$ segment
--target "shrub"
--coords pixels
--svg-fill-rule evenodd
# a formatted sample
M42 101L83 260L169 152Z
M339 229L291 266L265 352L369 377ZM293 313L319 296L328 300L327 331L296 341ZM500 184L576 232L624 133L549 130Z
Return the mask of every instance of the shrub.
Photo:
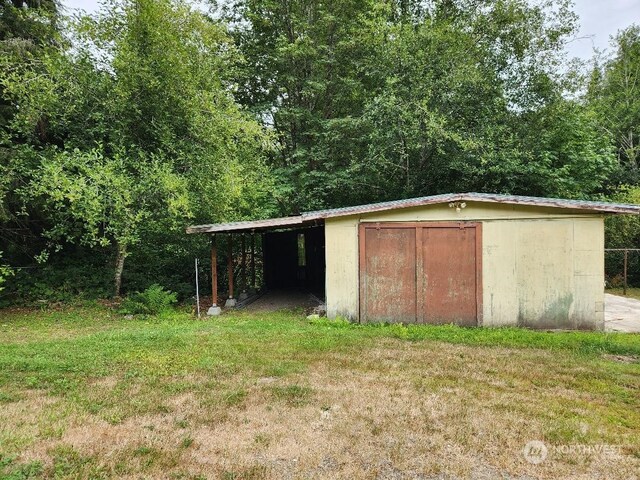
M9 266L0 263L0 291L4 290L2 285L6 280L6 278L13 274L13 270L9 268ZM2 259L2 253L0 250L0 262Z
M51 257L45 264L22 262L27 268L17 268L12 278L4 285L5 289L0 300L0 307L14 304L23 305L39 305L43 302L51 303L56 302L72 303L77 300L90 300L110 297L113 291L113 270L110 263L110 259L107 255L97 254L91 255L90 251L77 249L72 251L63 251Z
M125 314L157 314L170 309L172 305L176 303L177 299L177 294L168 290L157 284L153 284L142 292L136 292L124 300L119 311Z

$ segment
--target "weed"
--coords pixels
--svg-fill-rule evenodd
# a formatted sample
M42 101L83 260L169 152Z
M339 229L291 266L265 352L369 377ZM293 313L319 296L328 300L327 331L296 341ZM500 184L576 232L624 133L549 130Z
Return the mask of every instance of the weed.
M142 456L149 455L153 453L154 453L154 449L150 447L145 446L141 446L134 450L133 454L136 456Z
M282 386L275 386L271 387L272 394L275 399L286 402L287 405L297 407L303 406L308 403L313 393L313 389L309 387L295 384L294 385Z
M14 393L0 392L0 404L7 403L11 403L16 402L20 400L20 396Z
M95 464L95 460L91 457L83 456L71 446L67 445L61 445L54 448L52 452L53 462L53 477L58 478L84 478L88 477L95 478L100 476L100 469Z
M44 467L40 461L36 461L22 464L15 464L15 457L4 457L0 456L0 477L4 480L28 480L41 477L44 471Z
M262 433L259 433L254 436L254 442L259 445L264 447L268 447L270 445L271 441L270 436L266 434Z
M240 389L242 390L238 390L227 392L224 396L224 403L229 406L237 406L241 404L244 400L246 398L247 394L246 390Z
M176 421L176 426L182 429L186 429L189 425L187 420L183 419Z
M260 465L256 465L251 467L241 468L236 470L226 471L223 474L222 478L225 480L259 480L264 479L268 471L266 466Z

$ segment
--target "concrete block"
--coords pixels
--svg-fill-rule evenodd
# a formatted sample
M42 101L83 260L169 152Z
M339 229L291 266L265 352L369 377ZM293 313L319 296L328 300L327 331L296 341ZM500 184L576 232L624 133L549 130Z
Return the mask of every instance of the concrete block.
M212 316L217 316L221 314L221 309L219 306L215 305L214 305L210 307L207 312L207 315Z
M235 307L237 303L236 299L232 298L228 298L225 303L225 307L230 308L231 308Z

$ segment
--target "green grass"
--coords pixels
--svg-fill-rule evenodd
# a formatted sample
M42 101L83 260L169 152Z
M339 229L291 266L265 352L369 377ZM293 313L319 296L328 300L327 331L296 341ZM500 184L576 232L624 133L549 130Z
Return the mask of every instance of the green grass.
M629 287L627 290L627 294L625 295L623 288L610 288L605 290L605 293L609 293L615 295L621 296L626 296L630 298L639 299L640 301L640 288L636 287Z
M309 387L293 384L295 385L277 386L272 387L272 393L275 399L284 401L291 406L301 406L307 404L313 393L313 389Z
M240 371L251 371L253 375L279 377L302 370L309 361L325 351L359 351L378 338L395 338L415 342L436 341L473 346L537 349L564 351L591 357L604 354L640 356L640 336L619 333L579 332L545 332L515 328L477 329L452 326L394 325L355 325L342 320L333 321L325 319L306 321L301 315L290 312L277 312L256 318L242 313L224 316L220 321L196 321L187 312L177 312L159 317L128 320L106 309L86 308L71 308L66 310L46 312L5 313L0 327L0 403L16 401L24 389L38 389L74 399L92 413L108 410L113 400L124 395L131 384L139 383L149 387L169 390L192 389L193 385L176 382L164 383L159 379L189 374L205 375L212 382L221 382ZM116 371L123 375L106 399L93 399L87 389L87 382L112 375ZM221 401L228 405L241 403L245 395L242 389L221 392ZM125 415L147 410L153 406L141 404L121 413Z
M640 356L640 336L619 333L579 332L545 332L515 328L480 329L451 326L394 325L356 325L343 321L320 320L306 321L299 314L282 312L264 315L259 318L240 313L223 317L221 321L196 321L187 313L178 312L160 317L127 320L108 310L79 308L61 311L13 314L4 314L0 328L2 349L0 355L0 402L10 401L16 395L15 388L44 389L56 394L71 396L83 391L88 380L111 375L114 371L123 372L123 383L130 383L142 379L149 381L162 377L198 372L214 378L223 378L243 369L267 376L282 376L302 369L306 361L318 353L329 350L361 349L375 338L396 338L412 341L437 341L474 346L562 350L589 356L608 354ZM227 392L225 401L233 403L242 395L237 392ZM181 388L175 383L171 388Z
M414 341L423 341L427 340L475 346L518 348L533 348L551 350L562 350L585 355L615 354L630 355L640 355L640 337L636 335L582 331L550 332L508 327L496 328L466 328L453 325L434 326L430 325L404 325L400 324L356 325L343 321L322 318L311 322L329 329L344 329L359 332L364 336L394 337Z
M36 398L47 398L31 421L9 416L3 420L14 426L0 429L0 478L111 478L126 474L147 475L179 467L181 455L199 445L192 431L196 426L225 424L242 418L242 411L258 403L268 409L289 407L293 413L318 404L319 411L328 412L330 401L322 397L321 387L307 383L304 375L317 365L332 365L347 372L385 371L385 364L370 364L368 352L381 348L417 348L426 355L443 343L466 348L460 358L451 357L451 369L418 378L407 377L408 384L421 395L431 392L447 392L462 385L481 396L487 387L475 378L467 378L452 366L465 361L465 355L480 355L496 349L513 349L513 362L522 362L524 378L511 377L497 366L486 367L487 383L496 377L507 390L528 384L523 395L531 389L551 392L560 387L581 392L575 405L588 410L594 408L590 399L602 406L603 431L637 430L631 410L639 409L640 335L592 332L543 332L514 328L478 329L450 326L356 325L340 320L306 320L300 311L254 315L238 312L213 319L195 320L189 312L179 310L159 316L128 319L100 306L34 311L0 311L0 409ZM176 418L169 423L179 436L169 453L141 444L107 466L99 455L79 451L61 441L70 424L92 417L115 427L133 419L158 416L172 415ZM566 441L576 435L575 412L563 402L554 405L550 399L549 408L556 416L547 432L550 440ZM50 463L18 461L20 453L44 440L63 443L48 451ZM247 478L264 473L262 465L244 466L223 472L226 478ZM201 407L203 414L195 419L175 403L182 395ZM250 440L255 447L267 448L275 442L273 433L255 431ZM527 378L526 371L534 361L554 370L547 376ZM510 412L524 411L544 417L548 413L516 404L502 404L495 407ZM626 356L630 364L607 360L606 355ZM371 431L381 432L380 426L372 425ZM551 351L552 357L540 356Z

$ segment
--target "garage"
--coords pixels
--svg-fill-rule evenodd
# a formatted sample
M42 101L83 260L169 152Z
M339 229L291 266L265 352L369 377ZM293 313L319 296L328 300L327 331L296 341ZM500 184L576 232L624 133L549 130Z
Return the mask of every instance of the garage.
M453 323L465 326L477 326L482 313L481 278L481 225L473 222L421 223L364 223L360 225L359 239L360 243L360 321L443 324Z
M604 219L607 214L640 214L640 206L589 201L480 193L454 193L308 212L288 217L194 226L187 232L209 234L215 236L260 235L263 239L262 259L257 261L265 267L263 292L273 288L314 292L325 300L327 316L363 323L448 324L491 327L510 326L544 329L604 330ZM232 273L235 266L230 264L227 270ZM211 296L217 298L215 284ZM229 298L233 298L233 289L229 288Z

